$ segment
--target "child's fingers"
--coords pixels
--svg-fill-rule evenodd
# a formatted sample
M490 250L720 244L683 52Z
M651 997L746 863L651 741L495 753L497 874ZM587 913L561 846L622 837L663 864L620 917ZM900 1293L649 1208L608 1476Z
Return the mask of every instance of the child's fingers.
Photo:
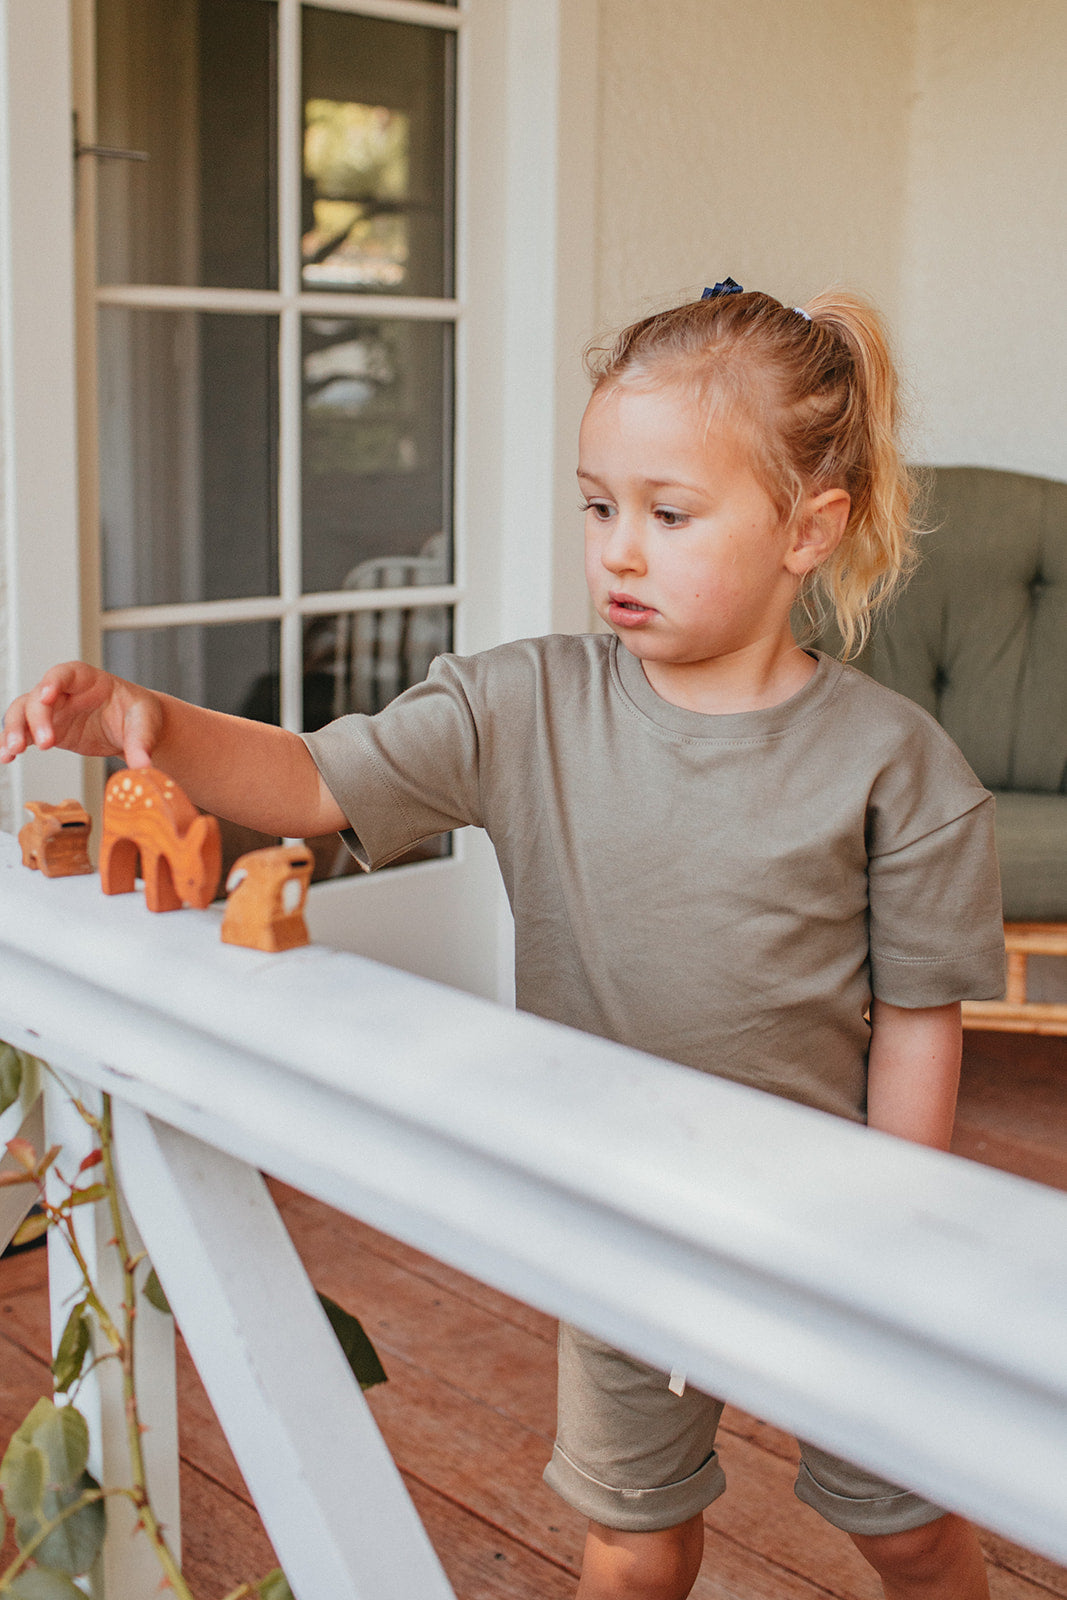
M25 750L27 742L26 732L23 726L19 726L11 719L15 708L11 707L5 718L5 729L2 741L0 745L0 763L7 764L12 761Z
M157 720L150 705L138 699L128 710L124 718L122 733L123 752L128 768L140 769L151 765L154 746L158 733Z
M14 701L5 715L3 744L0 748L0 758L5 764L13 760L31 744L47 743L50 724L50 714L43 716L38 712L34 712L30 704L32 697L25 694Z
M4 736L0 751L0 761L8 763L32 744L42 749L50 748L56 741L54 718L57 705L76 685L80 663L67 663L49 670L34 690L17 698L9 708L4 719Z

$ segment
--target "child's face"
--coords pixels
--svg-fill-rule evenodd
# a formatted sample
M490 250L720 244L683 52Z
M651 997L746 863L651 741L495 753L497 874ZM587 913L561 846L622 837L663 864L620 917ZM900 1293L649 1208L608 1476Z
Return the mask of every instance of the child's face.
M586 499L586 576L597 613L643 663L654 688L671 700L673 687L696 682L703 669L752 660L766 666L794 647L788 619L800 579L791 535L766 491L752 473L745 450L732 433L707 427L694 401L678 387L621 385L595 393L581 426L579 482Z

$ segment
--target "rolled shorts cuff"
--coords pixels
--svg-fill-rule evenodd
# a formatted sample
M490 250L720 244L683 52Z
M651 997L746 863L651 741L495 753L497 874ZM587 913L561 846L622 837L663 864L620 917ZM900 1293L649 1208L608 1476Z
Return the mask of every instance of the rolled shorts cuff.
M568 1504L602 1526L625 1532L651 1532L675 1526L700 1513L725 1491L726 1480L716 1452L712 1453L699 1469L687 1478L668 1485L650 1488L618 1488L604 1483L585 1472L564 1453L557 1444L543 1475L546 1483Z
M887 1494L861 1499L848 1497L825 1488L813 1475L806 1463L801 1462L794 1489L797 1498L812 1507L828 1522L847 1533L876 1536L905 1532L925 1525L946 1514L944 1510L914 1493L902 1490Z

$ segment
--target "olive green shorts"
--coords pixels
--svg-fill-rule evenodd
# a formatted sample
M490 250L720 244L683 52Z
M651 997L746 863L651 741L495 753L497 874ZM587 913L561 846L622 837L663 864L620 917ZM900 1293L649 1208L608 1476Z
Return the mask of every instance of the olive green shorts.
M670 1390L667 1375L564 1323L559 1336L559 1409L557 1440L544 1480L568 1503L600 1525L624 1531L651 1531L674 1526L696 1515L725 1491L726 1481L713 1444L724 1403L687 1386L680 1397ZM831 1523L849 1533L880 1535L907 1531L937 1519L944 1511L927 1501L802 1440L801 1459L794 1493Z

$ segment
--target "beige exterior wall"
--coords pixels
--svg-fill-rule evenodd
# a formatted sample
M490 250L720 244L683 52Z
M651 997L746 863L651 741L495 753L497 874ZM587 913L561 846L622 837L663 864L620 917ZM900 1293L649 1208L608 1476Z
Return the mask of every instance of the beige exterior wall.
M913 454L924 461L1005 466L1067 479L1067 282L1067 4L1052 0L753 0L743 7L710 0L601 0L597 318L605 329L725 275L796 301L833 282L864 290L884 309L895 334L911 399Z
M911 0L789 0L751 0L743 7L716 0L601 0L599 271L599 313L607 326L729 274L741 282L798 301L834 282L864 290L893 317L898 309L907 181L907 101L913 76L913 8Z
M1067 480L1067 7L1062 0L918 0L916 96L913 102L903 325L904 346L919 405L916 453L929 462L999 466Z

